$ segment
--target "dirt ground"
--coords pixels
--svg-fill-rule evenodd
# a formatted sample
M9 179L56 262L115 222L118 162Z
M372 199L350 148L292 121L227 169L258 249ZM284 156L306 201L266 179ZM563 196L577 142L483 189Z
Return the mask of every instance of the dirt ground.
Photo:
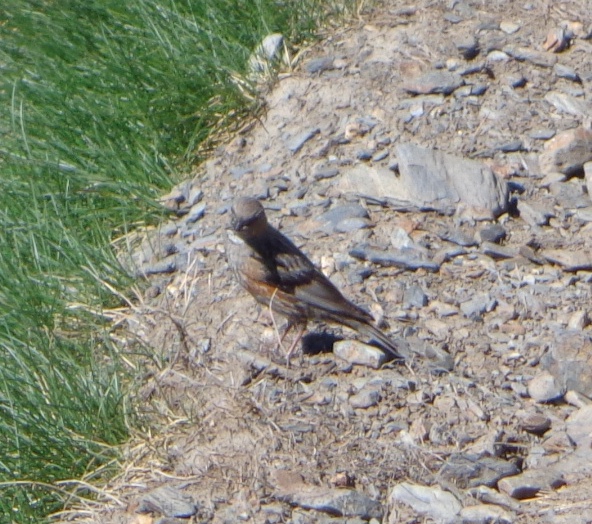
M592 20L587 0L558 3L545 0L484 2L419 0L410 6L392 2L361 11L360 18L300 54L292 69L283 66L277 83L263 94L267 111L223 146L163 203L176 211L136 249L131 260L148 285L145 295L114 329L114 338L130 350L129 365L146 370L133 401L141 407L145 432L132 440L123 474L109 482L96 504L75 508L65 521L148 524L172 522L335 522L453 522L592 523L590 452L572 437L574 414L590 404L588 390L567 384L551 403L533 399L533 379L545 371L545 356L561 342L583 339L583 366L589 365L592 268L553 263L544 250L589 254L592 247L591 203L580 169L554 184L541 168L540 155L551 136L586 125L592 90ZM237 194L261 197L271 222L293 239L348 297L386 321L386 332L406 340L412 349L407 363L386 363L379 370L345 361L331 352L331 336L355 340L355 334L334 326L310 325L304 344L288 368L268 312L237 285L227 267L222 246L230 202ZM411 143L483 162L510 186L511 206L493 222L469 216L398 208L347 193L341 184L347 170L386 166L397 172L396 144ZM365 246L388 250L403 238L429 257L452 250L451 233L470 239L456 254L443 257L435 270L379 265L349 255ZM493 457L487 468L534 474L545 482L525 498L513 496L495 480L482 489L473 472L445 473L460 456L480 464ZM465 511L451 516L400 502L391 490L410 483L451 493ZM377 511L343 512L312 505L305 494L347 492L378 502ZM322 213L346 203L364 207L366 216L339 231L318 226ZM435 92L413 94L413 83L425 84L424 72L458 73L461 84L449 89L436 84ZM568 46L560 52L549 43L549 32L568 29ZM492 253L485 241L501 230L493 243L511 254ZM582 105L567 110L556 100L567 98ZM481 505L485 516L471 517L466 509ZM522 202L539 213L527 221Z

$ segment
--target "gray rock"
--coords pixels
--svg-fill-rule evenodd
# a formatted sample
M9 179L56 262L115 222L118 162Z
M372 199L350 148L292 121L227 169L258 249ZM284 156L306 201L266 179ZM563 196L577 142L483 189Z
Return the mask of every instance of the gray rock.
M171 486L163 485L144 495L141 498L136 512L141 513L158 513L167 517L188 518L196 514L199 506L191 496Z
M480 240L483 242L498 243L502 241L506 237L507 233L503 226L499 224L491 224L491 225L484 227L479 233Z
M582 118L590 112L590 106L584 101L562 92L552 91L545 95L544 99L550 104L555 107L555 109L561 113L565 113Z
M205 203L199 203L193 206L185 218L185 222L189 224L195 223L205 215L206 205Z
M330 70L334 68L334 57L330 56L315 58L310 60L304 64L304 68L308 74L315 74Z
M562 64L556 63L553 69L556 76L567 79L571 81L581 83L581 79L577 73L572 67Z
M528 393L533 400L544 403L558 400L562 398L565 393L565 388L563 388L557 382L551 373L545 371L545 372L539 374L532 379L528 384Z
M588 193L589 198L592 199L592 162L586 162L583 166L585 178L586 186Z
M517 256L518 252L515 248L513 248L502 246L488 242L484 242L481 246L481 252L486 255L496 260L508 259L513 258Z
M517 206L521 218L531 226L543 226L548 225L549 219L553 217L554 213L546 209L541 205L537 203L531 203L519 200Z
M458 499L452 494L437 487L433 487L423 486L406 482L402 482L394 487L391 492L389 498L390 505L394 508L389 518L389 522L400 522L396 515L397 509L397 505L402 504L409 506L420 516L426 516L441 524L451 524L457 521L457 517L461 510L462 506Z
M326 167L318 169L313 175L314 180L320 180L333 178L339 174L339 169L332 167Z
M554 137L556 133L556 130L551 128L536 128L529 132L528 136L536 140L548 140Z
M545 173L559 172L569 176L582 171L585 163L592 161L592 131L579 127L581 128L572 129L559 133L545 144L543 153L540 156L540 162L541 170Z
M403 299L404 307L408 308L411 307L421 308L428 305L428 298L421 287L418 285L411 285L406 288Z
M592 398L592 340L590 336L579 330L565 330L558 333L550 349L541 359L541 364L554 378L556 384L562 391L573 390Z
M586 405L573 413L569 416L566 422L566 430L569 437L577 446L581 447L585 446L589 448L592 441L592 405Z
M270 67L274 61L278 59L284 43L284 36L278 33L266 35L249 58L249 66L252 75L259 75L268 72Z
M394 266L411 270L424 269L434 272L439 270L440 264L428 259L421 253L414 249L407 249L384 251L364 246L352 249L349 253L352 257L363 260L367 260L373 263L386 267Z
M493 311L497 303L489 294L479 294L459 305L462 312L467 318L478 319L487 312Z
M369 219L367 210L359 204L349 204L339 205L332 208L320 215L316 220L320 225L319 229L327 233L336 232L349 232L372 225Z
M503 48L503 52L519 61L526 61L538 66L545 67L553 67L557 62L557 57L544 52L535 51L529 48L508 45Z
M351 363L366 366L374 369L378 369L387 361L387 356L384 352L377 348L360 342L355 340L342 340L334 343L333 348L333 352L339 357Z
M460 75L440 70L428 72L416 78L412 78L405 81L402 86L404 90L415 95L436 94L441 94L448 95L465 83Z
M515 521L515 516L502 508L488 504L477 505L467 506L462 509L460 513L460 522L463 524L513 524Z
M557 489L566 484L561 473L551 468L541 469L529 470L519 475L503 478L498 483L498 488L509 496L519 500L534 498L541 490Z
M558 249L547 249L541 250L540 254L549 262L560 265L565 271L572 272L583 270L592 270L592 251L588 250L582 250L574 252Z
M349 398L349 402L352 407L358 409L367 409L376 405L379 403L381 397L379 391L374 389L364 388L359 392L353 395Z
M455 229L449 230L447 229L437 234L442 239L464 247L469 247L476 246L478 243L475 238L474 234L463 231L459 229Z
M320 128L315 128L302 132L295 137L290 137L287 142L287 146L290 151L294 154L300 151L304 144L315 136L320 133Z
M519 470L515 464L496 457L473 455L475 454L458 453L450 456L438 473L441 478L452 482L461 489L471 488L482 485L494 487L501 478L518 474Z

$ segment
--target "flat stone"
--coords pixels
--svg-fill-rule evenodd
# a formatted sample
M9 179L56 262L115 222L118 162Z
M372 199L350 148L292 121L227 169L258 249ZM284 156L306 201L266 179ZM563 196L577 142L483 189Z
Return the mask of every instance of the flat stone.
M416 78L412 78L405 81L402 86L404 90L415 95L436 94L440 94L449 95L465 82L459 75L441 70L437 70L428 72Z
M488 242L484 242L481 246L481 252L495 260L510 259L516 257L518 253L518 250L514 248L502 246Z
M307 141L311 140L311 139L321 132L319 128L315 128L302 132L294 137L290 137L287 142L287 146L290 151L294 154L300 151Z
M378 404L381 398L379 391L372 389L364 388L359 392L353 395L349 399L349 403L353 408L360 409L367 409L374 406Z
M519 200L517 206L521 218L528 224L532 226L543 226L548 225L549 219L553 217L554 213L545 208L541 205L537 203L531 203Z
M332 488L305 483L300 475L286 470L276 470L271 473L270 479L275 489L276 498L302 508L319 511L332 515L346 517L359 517L363 519L381 519L383 515L383 509L380 503L354 490Z
M396 509L397 505L402 504L409 506L420 516L428 516L436 522L444 524L451 524L457 521L457 517L461 510L462 506L458 499L452 494L437 487L433 487L423 486L406 482L402 482L394 487L391 491L389 498L389 502L393 508L393 513L389 518L389 522L398 522L396 515Z
M590 162L585 162L583 166L586 185L586 186L588 193L589 198L592 199L592 162L588 161Z
M502 48L505 53L519 61L526 61L538 66L550 68L554 66L557 61L557 57L544 52L535 51L529 48L509 45Z
M505 238L507 234L503 226L499 224L492 224L485 227L479 231L479 237L482 242L499 243Z
M551 91L545 95L544 99L550 104L555 107L556 110L562 113L566 113L575 116L582 117L589 113L590 109L590 105L583 100L562 92L555 91Z
M489 504L481 504L477 505L467 506L462 509L460 513L460 521L464 524L513 524L517 518L514 515L502 508Z
M423 269L434 272L439 270L440 264L426 258L415 249L407 249L384 251L377 249L366 247L353 248L349 253L352 257L363 260L367 260L371 262L385 267L389 267L393 266L413 270Z
M304 64L304 68L308 74L317 74L334 68L334 57L330 56L315 58L310 60Z
M583 270L587 271L592 270L592 251L588 250L581 250L574 252L558 249L547 249L541 250L540 254L549 262L556 264L562 267L565 271L572 272Z
M460 308L465 317L473 319L477 319L483 316L486 312L491 311L495 308L496 302L489 294L480 294L460 304Z
M519 475L503 478L498 483L498 487L501 491L514 498L520 500L532 498L536 496L540 491L544 490L557 489L566 484L562 474L550 468L542 469L529 470Z
M518 474L519 470L515 464L496 457L474 455L476 454L458 453L450 456L439 472L439 476L444 479L451 481L457 486L462 489L470 488L482 485L494 487L501 478Z

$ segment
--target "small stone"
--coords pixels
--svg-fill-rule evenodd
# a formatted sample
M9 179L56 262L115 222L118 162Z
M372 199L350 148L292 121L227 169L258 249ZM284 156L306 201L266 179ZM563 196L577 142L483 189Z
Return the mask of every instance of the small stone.
M548 140L554 137L556 133L556 130L552 128L538 128L529 132L529 137L536 140Z
M520 424L523 429L528 432L534 434L539 435L543 434L551 428L551 420L547 417L538 413L530 413L523 417Z
M583 100L562 92L554 91L550 91L544 96L544 100L555 107L558 112L580 117L584 117L590 112L590 107L588 103Z
M548 225L549 219L553 217L554 213L544 208L540 205L536 203L530 203L520 200L517 205L518 210L522 219L531 226L543 226Z
M420 286L416 285L410 285L405 291L403 300L405 308L413 307L420 308L427 306L428 302L428 298Z
M588 446L589 448L592 440L592 405L587 405L577 410L569 416L566 422L566 431L571 440L578 446Z
M475 58L479 53L479 45L477 39L472 35L462 39L460 39L455 42L456 46L465 60L471 60Z
M501 478L518 474L519 471L516 465L500 458L463 453L458 453L450 456L440 470L438 475L442 478L452 482L461 489L465 489L482 485L494 487Z
M562 398L565 392L566 391L557 384L553 376L548 372L543 372L533 378L528 385L528 393L533 400L540 402L550 402L558 400Z
M574 82L581 83L581 79L575 70L571 67L562 64L556 63L553 69L556 76L560 77Z
M314 180L321 180L333 178L339 174L339 169L332 167L327 167L317 170L313 175Z
M571 37L572 37L571 33L565 30L564 28L559 27L551 30L548 34L543 44L543 48L547 51L551 51L555 53L558 53L568 48L570 44Z
M496 302L489 294L480 294L461 304L460 308L465 317L472 319L477 319L482 317L486 312L491 311L495 308Z
M384 352L377 348L360 342L355 340L343 340L335 342L333 349L334 354L350 363L369 367L374 369L378 369L387 361L387 356Z
M520 29L521 25L514 22L508 21L502 21L500 24L500 28L504 33L509 34L514 34Z
M553 67L557 61L557 57L547 54L549 53L535 51L529 48L513 46L510 45L503 48L503 51L512 57L519 61L526 61L541 67Z
M330 56L326 56L313 59L307 62L304 66L304 68L308 74L317 74L334 68L334 57Z
M364 388L358 393L354 395L349 398L349 402L352 407L358 409L367 409L376 405L379 403L381 397L379 392L377 390Z
M592 162L588 162L584 163L583 167L584 171L585 180L589 198L592 199Z
M505 238L507 234L504 228L499 224L493 224L484 228L479 232L479 236L482 242L499 243Z
M313 129L302 132L297 136L290 139L287 145L288 149L294 154L300 151L306 142L310 140L315 136L320 133L320 129L318 128Z
M513 258L517 256L517 250L513 248L502 246L488 242L484 242L481 246L481 251L486 255L496 260L507 259Z

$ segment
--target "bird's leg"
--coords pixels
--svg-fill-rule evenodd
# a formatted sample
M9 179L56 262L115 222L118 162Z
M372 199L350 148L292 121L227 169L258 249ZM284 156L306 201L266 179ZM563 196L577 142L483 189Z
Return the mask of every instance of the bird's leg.
M307 323L305 322L301 322L300 327L293 342L288 350L286 357L286 363L288 368L290 365L290 358L299 341L300 341L303 335L306 328Z

